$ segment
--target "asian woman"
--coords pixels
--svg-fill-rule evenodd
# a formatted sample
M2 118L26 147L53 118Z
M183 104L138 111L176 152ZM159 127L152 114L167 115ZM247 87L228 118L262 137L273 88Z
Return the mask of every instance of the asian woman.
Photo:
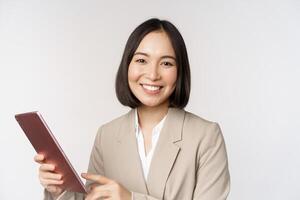
M86 195L62 190L60 186L63 182L63 176L54 172L55 166L45 162L43 154L37 154L34 159L40 164L39 173L40 182L44 188L45 200L57 199L62 200L92 200L99 199L122 200L157 200L161 199L176 200L226 200L230 190L230 179L226 149L224 139L220 127L217 122L212 122L184 110L188 102L191 88L191 75L187 51L183 38L177 28L169 21L152 18L139 25L131 34L127 42L117 74L115 85L117 97L120 103L131 108L129 112L101 126L97 133L91 154L87 173L81 173L82 177L87 180L86 185L89 190Z

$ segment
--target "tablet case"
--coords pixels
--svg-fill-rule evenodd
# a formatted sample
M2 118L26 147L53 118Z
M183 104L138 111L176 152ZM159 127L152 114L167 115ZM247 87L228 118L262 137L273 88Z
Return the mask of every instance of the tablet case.
M63 189L74 192L86 193L87 192L80 178L76 172L65 154L57 141L39 112L35 111L36 112L31 112L19 114L15 115L15 117L21 127L37 153L43 154L45 157L45 162L50 164L54 164L56 166L54 172L59 173L63 175L62 179L64 182L62 185Z

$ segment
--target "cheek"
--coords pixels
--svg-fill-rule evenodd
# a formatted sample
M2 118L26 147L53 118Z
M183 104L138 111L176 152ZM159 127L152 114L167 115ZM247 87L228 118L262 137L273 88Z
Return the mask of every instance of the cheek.
M169 72L165 74L165 81L168 85L168 86L172 87L174 86L175 88L177 77L177 69L173 69L175 70L169 71Z
M140 73L138 69L134 66L129 66L128 73L128 78L129 82L136 81L139 79L140 75Z

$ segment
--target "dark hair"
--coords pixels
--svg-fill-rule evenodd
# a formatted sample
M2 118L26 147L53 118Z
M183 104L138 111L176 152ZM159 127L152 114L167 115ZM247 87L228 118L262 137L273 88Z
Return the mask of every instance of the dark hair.
M128 68L131 61L135 52L143 38L149 33L155 31L161 30L167 33L168 37L169 37L176 55L177 73L177 77L175 89L169 98L169 107L184 108L187 104L189 99L191 86L190 69L186 47L183 38L177 28L170 22L166 20L160 20L156 18L153 18L146 21L141 24L132 32L127 41L119 68L117 74L116 78L115 87L117 97L121 104L134 108L138 107L141 103L130 90L128 80Z

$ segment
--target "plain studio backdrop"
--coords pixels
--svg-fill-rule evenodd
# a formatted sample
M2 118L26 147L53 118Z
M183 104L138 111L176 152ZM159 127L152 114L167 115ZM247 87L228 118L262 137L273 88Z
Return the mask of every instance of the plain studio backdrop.
M86 171L93 142L98 126L130 110L118 103L114 89L114 80L128 36L134 28L145 20L154 17L170 20L178 27L185 40L189 55L192 74L192 90L189 104L185 109L207 119L218 122L221 126L227 147L231 179L231 187L230 200L299 200L300 138L300 105L300 55L300 1L258 0L236 0L164 1L78 1L65 0L43 1L0 0L0 143L0 200L31 199L42 199L42 188L38 179L38 165L32 160L36 153L13 117L17 113L40 110L78 173Z

